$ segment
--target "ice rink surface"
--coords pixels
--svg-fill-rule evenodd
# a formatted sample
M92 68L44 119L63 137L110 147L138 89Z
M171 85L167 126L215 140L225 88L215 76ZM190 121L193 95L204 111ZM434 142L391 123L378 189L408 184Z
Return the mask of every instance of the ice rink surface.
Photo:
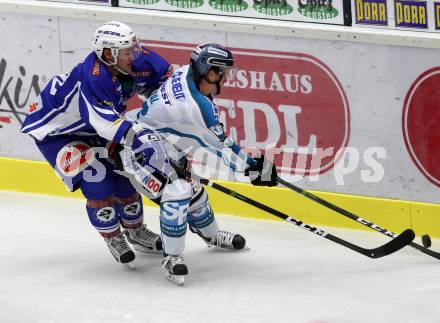
M286 222L245 219L232 216L217 216L221 227L244 235L251 250L236 253L209 248L195 235L188 232L185 259L190 271L184 287L179 287L164 279L160 265L161 256L137 254L135 271L131 271L114 260L102 239L89 224L83 200L16 193L0 191L0 220L2 224L0 251L0 323L19 322L137 322L211 322L376 323L440 323L440 261L407 247L395 254L379 259L370 259L299 228ZM387 241L386 237L374 232L356 231L327 228L328 232L368 248L379 246ZM146 208L146 221L157 233L158 229L158 209ZM433 240L433 249L440 250L440 241Z

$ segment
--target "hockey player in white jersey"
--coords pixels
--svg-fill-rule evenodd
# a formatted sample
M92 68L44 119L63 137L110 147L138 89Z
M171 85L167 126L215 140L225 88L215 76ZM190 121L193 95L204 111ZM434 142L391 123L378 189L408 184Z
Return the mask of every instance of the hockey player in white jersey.
M166 142L181 152L194 159L196 152L202 148L223 160L232 170L246 173L254 185L276 186L276 171L274 165L264 160L264 156L254 159L249 157L231 139L226 137L218 118L218 109L213 102L213 96L219 94L223 85L235 77L234 60L230 50L220 45L209 43L198 46L192 53L189 64L179 69L150 96L137 116L140 123L153 127ZM160 214L161 232L164 249L164 256L162 263L166 276L172 281L182 285L188 272L183 257L187 225L210 245L233 250L239 250L245 247L246 242L243 236L220 229L208 200L208 196L203 187L182 177L173 185L167 185L162 193ZM185 156L180 159L179 167L185 168L187 160Z

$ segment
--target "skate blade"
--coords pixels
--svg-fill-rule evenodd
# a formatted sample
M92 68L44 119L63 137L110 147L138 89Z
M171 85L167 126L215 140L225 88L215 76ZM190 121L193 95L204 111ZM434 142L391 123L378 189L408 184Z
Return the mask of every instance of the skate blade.
M136 267L133 261L132 262L124 263L123 265L131 270L133 270L133 272L136 268Z
M163 254L163 250L151 249L137 245L133 245L133 249L136 251L144 253L155 254Z
M212 248L214 250L225 251L223 250L230 251L235 253L237 252L241 252L250 251L251 249L250 247L246 246L241 249L237 250L232 248L225 248L213 245L207 245L208 248Z
M174 275L167 273L166 276L166 278L175 284L181 287L183 287L185 282L185 276L181 275Z

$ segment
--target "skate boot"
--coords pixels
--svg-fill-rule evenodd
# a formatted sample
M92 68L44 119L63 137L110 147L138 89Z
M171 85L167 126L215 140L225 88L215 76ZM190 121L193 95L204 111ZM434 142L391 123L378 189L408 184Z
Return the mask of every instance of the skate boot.
M162 244L161 237L157 234L149 230L145 224L144 224L138 228L134 229L128 229L124 231L124 233L129 243L131 243L136 251L156 254L161 253L163 249Z
M134 265L132 262L135 258L135 254L128 244L121 231L119 234L113 237L109 238L104 238L105 241L111 253L117 261L123 264L128 266L129 268L134 269Z
M183 286L184 284L185 277L188 273L187 266L184 264L182 256L167 255L165 254L162 260L162 266L164 270L166 278L172 282L179 286Z
M211 239L203 236L198 233L205 241L209 246L215 246L226 249L233 250L240 250L244 248L246 244L246 241L243 236L223 230L219 230L216 235Z

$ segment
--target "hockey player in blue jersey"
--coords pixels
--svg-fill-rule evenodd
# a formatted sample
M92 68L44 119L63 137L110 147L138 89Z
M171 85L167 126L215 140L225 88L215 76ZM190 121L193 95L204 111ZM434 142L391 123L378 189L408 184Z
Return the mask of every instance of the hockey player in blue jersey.
M276 185L276 170L273 164L264 160L263 156L254 159L247 156L239 146L234 143L232 139L226 137L218 118L218 109L213 102L213 96L219 94L226 81L231 81L235 77L234 60L230 50L220 45L208 43L198 46L191 54L190 64L180 68L150 96L137 116L140 123L153 127L158 132L159 136L167 142L166 146L170 158L179 161L180 168L185 168L187 164L186 156L194 158L200 149L222 159L234 171L244 172L250 177L252 184L272 186ZM232 250L239 250L245 247L246 242L243 236L220 229L208 200L208 195L202 186L188 180L181 176L178 189L168 184L162 195L160 217L162 239L164 247L164 256L162 263L167 278L182 286L184 282L184 278L188 271L183 258L187 225L210 245Z
M108 148L116 144L123 144L128 133L135 131L131 141L133 145L140 145L144 137L150 139L150 130L135 126L123 118L127 100L135 94L147 94L165 80L170 66L162 57L145 47L141 46L131 28L121 22L108 22L96 29L92 42L94 51L72 69L70 73L56 76L50 81L32 105L32 110L24 121L22 132L32 136L45 159L50 163L70 191L80 189L87 200L86 209L91 223L104 238L113 256L121 263L129 264L136 258L130 244L135 250L154 253L162 253L162 243L159 235L149 230L143 222L143 207L141 197L127 178L117 173L112 159L108 157Z

